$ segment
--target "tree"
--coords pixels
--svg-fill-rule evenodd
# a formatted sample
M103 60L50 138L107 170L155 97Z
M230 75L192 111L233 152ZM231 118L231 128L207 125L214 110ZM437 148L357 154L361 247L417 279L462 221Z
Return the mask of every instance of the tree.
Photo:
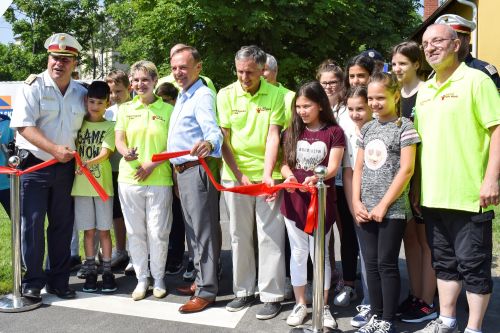
M11 53L17 53L10 58L10 66L15 66L20 60L22 65L18 71L11 71L13 80L24 80L25 76L20 78L21 74L37 73L46 69L46 58L47 52L44 46L45 40L55 32L64 32L74 35L87 53L88 57L82 57L83 64L93 72L92 76L96 77L98 62L96 55L97 51L103 51L107 43L105 31L105 14L99 0L64 0L60 1L44 0L15 0L4 15L7 22L11 23L16 39L20 42L19 46L12 44L8 47Z
M278 59L280 71L279 80L292 88L305 79L312 79L317 65L326 58L333 58L341 65L351 56L366 48L374 48L384 53L393 45L404 39L421 21L416 11L419 5L419 0L382 1L378 0L320 0L316 1L300 0L145 0L126 1L110 0L106 2L108 11L118 31L117 49L125 62L130 63L140 59L147 59L156 63L163 74L169 72L168 55L169 48L177 43L191 44L198 48L204 60L204 73L213 79L220 88L234 80L234 54L243 45L256 44Z

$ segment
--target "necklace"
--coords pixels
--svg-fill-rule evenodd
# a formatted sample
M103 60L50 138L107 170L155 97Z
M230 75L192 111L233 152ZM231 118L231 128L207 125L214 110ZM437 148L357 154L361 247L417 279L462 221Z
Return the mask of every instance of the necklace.
M320 131L324 126L323 124L319 124L319 126L314 128L309 128L306 124L305 128L309 131L314 132Z

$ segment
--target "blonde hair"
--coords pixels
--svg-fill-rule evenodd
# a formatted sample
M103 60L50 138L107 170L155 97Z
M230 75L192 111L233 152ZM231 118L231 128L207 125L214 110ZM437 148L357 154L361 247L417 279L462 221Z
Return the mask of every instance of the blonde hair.
M153 62L145 60L141 60L136 62L131 66L130 70L130 74L132 74L138 71L142 71L146 73L155 81L158 77L158 72L157 68Z

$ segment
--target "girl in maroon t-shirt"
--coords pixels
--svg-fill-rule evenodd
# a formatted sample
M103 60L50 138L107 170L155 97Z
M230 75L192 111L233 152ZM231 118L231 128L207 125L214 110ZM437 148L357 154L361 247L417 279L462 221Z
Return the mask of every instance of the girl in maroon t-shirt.
M335 219L334 214L336 201L334 179L342 159L345 143L343 131L337 124L333 116L327 95L318 80L305 84L299 88L292 106L292 125L285 131L283 144L284 152L284 158L281 173L286 178L285 182L296 182L306 185L314 186L318 180L313 171L316 166L322 165L327 167L326 183L328 186L325 224L325 244L328 244L332 224ZM313 237L304 232L307 210L310 200L309 192L292 191L284 193L284 197L281 207L281 212L284 217L291 248L290 273L296 301L296 305L287 319L287 323L292 326L301 325L307 313L305 295L305 286L307 282L307 265L308 253L313 258ZM326 246L325 251L325 279L324 292L325 304L328 304L328 291L330 287L331 271L328 250ZM335 320L330 313L328 305L324 307L324 327L337 328Z

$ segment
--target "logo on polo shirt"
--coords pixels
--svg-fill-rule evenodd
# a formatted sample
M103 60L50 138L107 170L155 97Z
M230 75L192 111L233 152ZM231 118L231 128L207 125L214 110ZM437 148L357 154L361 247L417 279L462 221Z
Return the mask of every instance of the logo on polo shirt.
M234 115L241 114L239 113L244 113L247 111L245 110L231 110L231 114Z
M134 120L133 119L141 117L141 115L137 114L128 114L130 115L126 115L126 118L130 120Z
M165 119L162 117L158 115L153 115L152 118L152 120L159 120L165 122Z
M447 98L458 98L458 95L457 95L453 93L446 93L448 94L444 94L441 96L441 100L443 101Z
M271 111L271 109L266 107L258 107L256 110L257 113L263 112L267 112Z

